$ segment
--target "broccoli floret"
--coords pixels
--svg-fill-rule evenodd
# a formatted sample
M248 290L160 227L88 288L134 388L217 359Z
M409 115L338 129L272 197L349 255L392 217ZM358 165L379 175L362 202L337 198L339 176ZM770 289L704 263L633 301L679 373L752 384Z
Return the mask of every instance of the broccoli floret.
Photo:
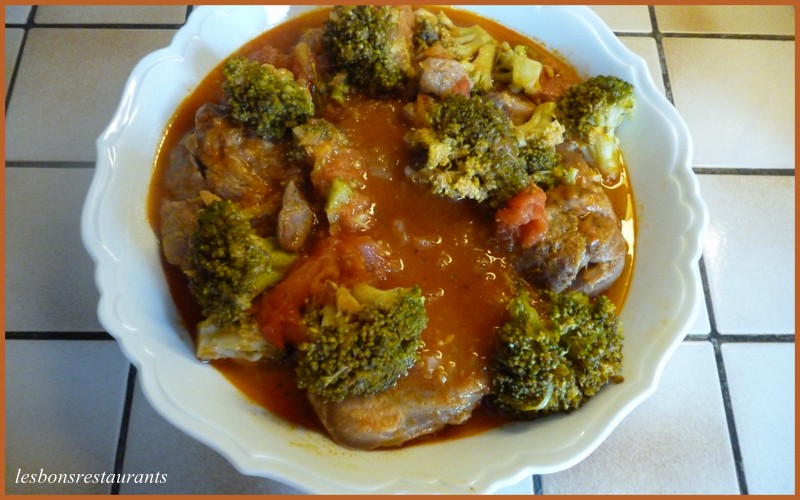
M633 110L635 105L635 97L633 85L617 77L600 75L571 86L559 100L556 109L556 115L560 123L564 125L566 132L566 139L580 148L586 158L600 173L606 181L613 182L617 180L624 164L616 129Z
M373 205L368 197L356 189L352 182L336 177L332 181L328 191L326 203L324 208L330 227L331 234L336 234L342 230L349 232L359 232L370 228L373 222Z
M508 84L508 89L515 93L523 92L529 95L536 94L541 88L539 82L543 67L541 63L529 57L527 47L523 45L512 46L504 41L498 49L493 72L493 76L496 81Z
M314 106L311 95L308 89L296 82L291 71L239 57L234 57L225 62L223 69L224 80L222 87L232 117L241 122L266 139L281 139L294 127L303 123L314 115Z
M339 72L334 75L328 83L327 88L329 89L330 97L334 102L341 105L345 103L348 94L350 90L350 86L347 81L347 73L343 72Z
M486 201L493 207L500 206L531 181L520 155L518 140L512 123L493 102L484 100L477 96L449 95L432 104L427 117L427 126L410 131L406 138L412 146L427 150L425 163L418 173L418 177L431 185L434 193L455 199L471 199L480 202Z
M311 118L304 124L293 129L293 136L296 147L291 153L295 159L312 166L320 160L324 161L331 152L350 145L349 140L346 134L334 124L323 118Z
M333 8L325 24L323 39L330 55L332 70L346 72L349 83L364 90L373 95L398 92L404 88L413 71L411 61L413 15L407 7L364 5L356 6L337 6Z
M419 8L414 11L415 18L414 31L414 53L417 54L422 52L430 47L436 42L440 40L441 19L436 14L424 8Z
M569 412L581 406L601 388L609 382L621 383L622 349L623 336L620 322L612 302L602 295L593 302L584 294L577 292L543 292L542 302L534 306L528 293L523 290L509 302L510 320L499 328L493 366L491 402L497 409L515 418L527 419L558 412Z
M283 351L271 345L264 339L255 316L247 316L240 321L223 326L216 325L212 320L207 319L197 324L196 351L197 358L203 361L222 359L249 361L256 361L264 359L279 359L283 357Z
M189 256L190 268L186 271L190 291L198 301L204 317L216 325L222 327L244 320L248 315L252 300L264 290L280 281L295 258L295 254L285 252L279 249L277 241L273 238L263 238L257 235L251 225L248 214L236 203L229 200L215 199L199 212L196 228L189 238Z
M463 66L467 72L472 86L472 93L484 93L493 90L494 83L492 77L497 51L498 42L480 25L458 26L441 11L436 15L424 9L418 9L416 13L417 23L417 39L426 42L423 47L434 41L438 41L447 54Z
M381 290L362 282L349 289L343 286L336 288L335 304L309 307L303 316L310 340L299 345L296 370L298 386L327 401L340 401L348 397L375 393L387 389L409 370L416 360L418 350L422 344L419 336L427 324L427 315L421 290L417 287Z
M456 59L460 61L469 61L476 57L482 48L487 44L497 45L497 41L479 25L474 25L465 27L456 25L442 12L438 13L439 25L439 40L447 51Z
M534 182L543 189L549 189L560 184L576 184L577 170L573 167L565 167L556 148L564 139L564 128L555 117L556 102L548 101L538 105L529 119L515 128L520 140L521 155Z
M592 302L587 295L577 292L568 292L559 294L547 292L552 302L552 321L561 334L560 343L566 350L566 356L572 363L578 385L586 398L592 396L610 381L617 382L622 380L620 374L623 354L622 349L623 337L621 325L613 302L602 294Z
M538 186L545 191L559 185L564 184L572 185L576 184L578 172L576 168L565 166L560 155L555 147L540 143L534 142L522 147L520 155L533 182Z
M564 141L564 136L565 128L557 119L555 115L556 105L555 101L547 101L536 106L530 118L524 123L515 127L521 143L527 144L532 142L545 146L556 146Z

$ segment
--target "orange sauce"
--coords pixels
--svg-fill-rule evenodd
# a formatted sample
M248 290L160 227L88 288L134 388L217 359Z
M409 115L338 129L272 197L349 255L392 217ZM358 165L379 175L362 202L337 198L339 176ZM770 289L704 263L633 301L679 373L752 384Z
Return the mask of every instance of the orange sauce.
M429 324L423 334L426 349L444 351L446 361L465 365L488 356L494 327L506 318L505 301L512 292L510 281L514 270L490 243L493 230L491 217L471 204L444 199L431 194L427 187L403 180L410 158L403 138L407 129L402 116L403 102L391 99L376 101L354 97L344 106L324 116L346 131L353 145L364 154L368 180L364 191L375 203L375 228L369 231L374 240L386 241L403 264L403 271L389 275L386 287L420 284L427 297ZM215 360L214 365L240 390L258 404L295 425L324 432L304 394L294 385L293 366L273 363L245 363ZM149 203L149 218L154 230L160 226L159 209L165 191L163 178L169 159L169 153L192 127L196 110L205 102L222 102L220 67L212 71L178 109L165 133L156 161ZM566 63L529 40L495 23L464 12L447 9L447 15L457 23L466 25L480 23L497 39L531 46L544 63L554 68L559 76L548 85L565 87L579 80L576 72ZM243 47L239 52L246 54L268 45L284 51L294 46L303 27L322 26L327 10L304 15L267 32ZM190 294L181 272L165 262L164 267L173 297L190 333L200 319L197 306ZM479 409L466 424L442 432L433 439L464 437L504 423L506 419ZM630 226L634 223L632 192L624 174L619 184L608 191L618 215ZM607 293L620 309L623 305L633 267L633 240L628 239L630 250L623 274ZM430 437L419 442L430 442Z

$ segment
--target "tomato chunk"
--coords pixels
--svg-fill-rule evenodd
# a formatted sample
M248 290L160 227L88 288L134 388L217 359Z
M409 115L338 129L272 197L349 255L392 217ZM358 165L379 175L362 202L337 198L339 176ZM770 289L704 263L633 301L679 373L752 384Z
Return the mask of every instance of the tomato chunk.
M504 207L497 210L495 216L497 230L500 235L512 239L514 243L519 245L523 248L530 248L543 238L548 228L545 212L546 194L542 189L535 185L530 185L510 199Z

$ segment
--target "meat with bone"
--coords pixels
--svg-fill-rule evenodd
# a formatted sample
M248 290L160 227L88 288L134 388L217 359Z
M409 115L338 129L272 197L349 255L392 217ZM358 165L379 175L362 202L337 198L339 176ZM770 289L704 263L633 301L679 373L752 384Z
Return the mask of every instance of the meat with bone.
M348 398L341 402L325 402L309 394L309 399L320 420L332 438L340 444L357 449L372 449L398 446L413 439L430 434L447 426L463 423L470 417L490 388L488 373L479 367L457 368L451 365L437 363L437 373L431 377L430 365L435 363L434 358L424 359L391 388L377 394Z
M599 184L587 182L576 186L562 185L548 191L545 212L548 228L543 238L530 248L517 250L516 266L523 277L530 282L556 291L575 290L594 296L606 289L620 276L625 262L626 244L610 199Z

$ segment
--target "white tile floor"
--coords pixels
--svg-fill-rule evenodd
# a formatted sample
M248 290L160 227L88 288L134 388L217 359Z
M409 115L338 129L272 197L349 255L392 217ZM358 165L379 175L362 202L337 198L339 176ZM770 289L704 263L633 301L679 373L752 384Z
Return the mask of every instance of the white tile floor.
M646 59L656 81L687 121L695 141L695 168L712 220L701 263L705 293L701 313L665 370L658 392L633 412L591 456L570 470L526 479L503 493L716 493L794 493L794 324L795 11L792 6L603 6L594 9L632 50ZM185 18L187 9L181 6L103 7L7 6L6 11L6 392L6 493L293 493L293 488L267 480L239 475L221 456L172 427L144 400L118 347L103 332L95 316L96 297L90 260L79 242L79 214L93 171L95 137L109 119L131 67L146 53L165 45ZM81 484L68 488L16 483L17 474L39 472L162 472L170 481L155 485Z

